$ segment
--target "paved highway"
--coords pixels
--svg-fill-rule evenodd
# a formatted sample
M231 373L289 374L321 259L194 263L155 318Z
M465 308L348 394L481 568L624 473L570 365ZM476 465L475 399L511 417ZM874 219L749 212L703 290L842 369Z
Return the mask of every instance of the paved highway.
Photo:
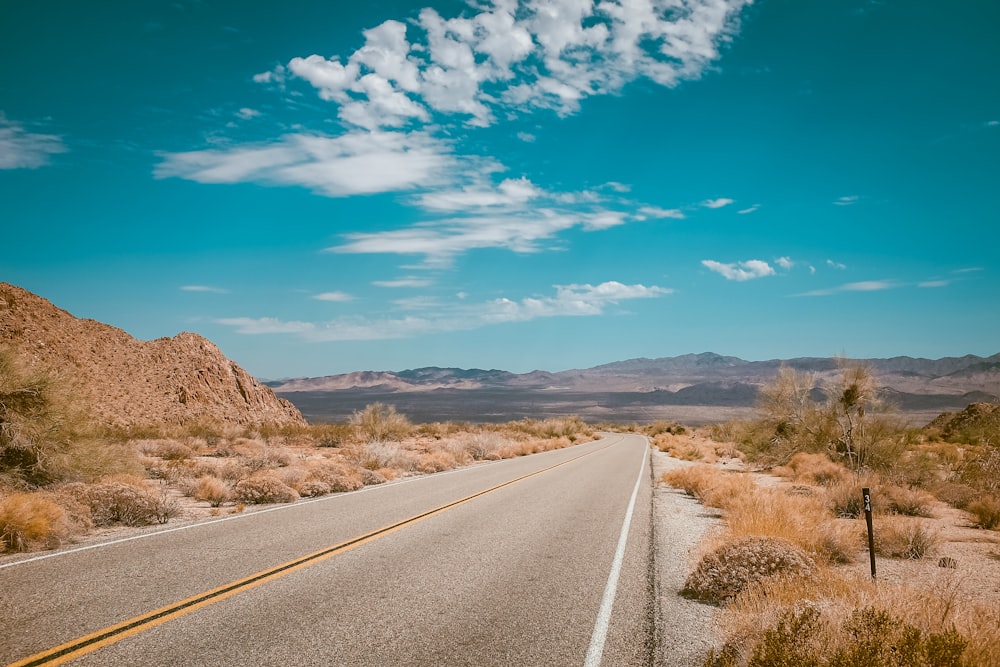
M0 663L54 665L69 660L78 665L596 665L650 665L654 654L649 450L644 437L616 435L580 446L433 475L190 527L0 567Z

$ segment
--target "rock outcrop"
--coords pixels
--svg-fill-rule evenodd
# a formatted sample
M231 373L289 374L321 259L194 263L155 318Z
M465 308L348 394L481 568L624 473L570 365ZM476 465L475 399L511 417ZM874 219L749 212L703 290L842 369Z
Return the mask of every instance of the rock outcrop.
M101 423L118 426L189 423L203 420L239 424L297 424L305 422L298 410L225 356L214 344L197 334L181 333L172 337L143 342L115 327L89 319L80 319L53 305L45 299L14 285L0 282L0 346L9 347L28 367L38 367L57 374L73 384L82 402Z

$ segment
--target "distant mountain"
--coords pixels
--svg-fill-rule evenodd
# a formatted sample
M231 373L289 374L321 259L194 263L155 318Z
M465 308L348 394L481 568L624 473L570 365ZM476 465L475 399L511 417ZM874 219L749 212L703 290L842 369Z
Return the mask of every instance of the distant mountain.
M374 400L391 402L410 414L419 414L427 420L450 418L482 419L484 415L497 419L562 413L646 420L681 414L676 408L702 407L750 410L755 404L759 387L775 378L781 366L815 374L819 386L837 377L841 363L862 363L872 368L882 387L882 394L903 412L920 414L913 419L932 418L934 411L961 409L972 402L1000 402L1000 354L985 358L971 355L933 360L907 357L884 359L841 360L834 358L800 358L751 361L709 352L672 357L631 359L588 368L557 372L537 371L521 374L499 370L465 369L429 367L395 372L363 372L269 383L276 391L300 407L307 417L338 419ZM698 421L712 420L698 412Z
M304 422L301 413L290 403L280 398L228 358L211 341L192 333L181 333L172 338L139 341L120 329L94 320L77 318L41 297L14 285L0 282L0 346L9 349L24 365L54 373L73 386L81 401L99 421L116 426L182 423L204 419L242 424L298 424Z

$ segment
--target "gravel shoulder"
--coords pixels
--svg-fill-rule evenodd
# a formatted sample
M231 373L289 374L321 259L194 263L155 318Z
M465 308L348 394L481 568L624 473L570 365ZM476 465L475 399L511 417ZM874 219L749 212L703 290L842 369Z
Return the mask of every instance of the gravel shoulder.
M694 568L699 555L698 546L703 537L722 522L718 514L700 504L681 490L657 483L663 473L673 469L694 465L653 449L651 453L653 482L654 548L654 564L657 584L656 597L657 652L655 664L672 667L686 667L700 665L706 651L719 645L716 630L720 609L680 596L687 574Z

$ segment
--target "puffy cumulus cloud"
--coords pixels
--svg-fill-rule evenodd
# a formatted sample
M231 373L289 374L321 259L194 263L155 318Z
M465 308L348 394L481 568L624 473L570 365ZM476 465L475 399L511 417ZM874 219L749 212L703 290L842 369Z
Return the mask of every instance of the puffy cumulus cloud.
M266 184L304 186L331 197L399 191L434 185L447 180L456 167L456 159L445 144L423 133L359 132L334 137L302 134L289 135L271 143L179 153L164 154L154 173L157 178L178 177L203 183L256 182Z
M49 163L51 155L68 152L61 138L55 135L34 133L26 130L23 124L8 119L4 113L0 111L0 169L16 169L27 168L32 169L44 166Z
M380 340L410 338L425 334L476 329L501 323L524 322L542 318L576 316L596 316L605 314L609 307L628 300L657 298L672 293L670 289L657 286L627 285L613 280L596 285L584 284L557 286L553 295L527 297L516 300L503 298L473 304L465 303L465 295L459 295L459 302L447 304L432 298L417 297L397 301L396 306L403 311L420 311L420 315L410 314L374 318L346 317L319 323L296 321L283 321L273 318L223 318L215 321L242 334L280 334L293 335L312 341Z
M790 270L794 266L795 262L788 257L784 256L775 260L775 264L776 264L781 268L785 270Z
M348 56L327 58L315 54L294 58L285 66L254 78L263 83L283 82L286 72L311 84L322 99L339 103L341 120L366 128L399 127L414 120L427 121L427 110L461 116L470 125L486 126L496 121L498 109L521 111L545 107L563 114L575 112L585 97L616 93L628 82L643 77L665 86L675 86L682 80L696 78L719 57L720 47L737 31L740 12L752 0L685 0L671 3L656 0L486 0L468 15L447 18L427 7L411 25L393 19L364 32L364 44Z
M740 282L775 275L775 270L766 262L759 260L750 260L743 262L725 264L712 260L703 260L702 264L711 271L718 273L727 279Z
M532 200L543 195L543 191L526 178L504 179L495 189L481 184L457 190L444 189L420 195L416 200L417 205L425 209L436 211L455 211L481 208L504 207L520 207Z

